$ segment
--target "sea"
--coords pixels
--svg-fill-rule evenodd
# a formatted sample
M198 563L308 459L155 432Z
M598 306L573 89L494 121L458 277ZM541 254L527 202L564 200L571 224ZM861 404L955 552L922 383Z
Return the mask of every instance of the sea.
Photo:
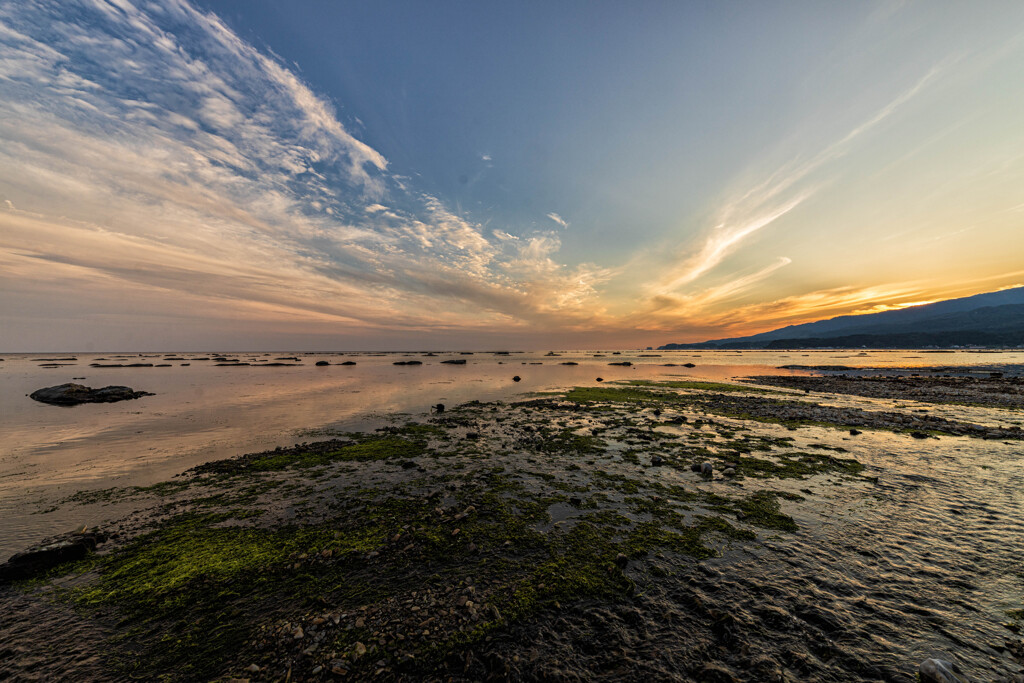
M99 525L126 511L115 506L84 509L59 503L78 491L155 484L206 461L332 437L350 431L368 431L400 419L421 419L437 404L454 405L470 401L508 401L597 381L695 379L730 382L752 375L810 373L809 369L787 369L782 366L917 367L949 366L958 368L1024 364L1024 352L950 351L702 351L612 350L502 351L394 353L208 352L152 353L0 353L0 561L40 539L78 527ZM34 390L70 382L95 387L123 385L154 394L136 400L65 407L43 404L28 397ZM419 360L419 366L394 364ZM446 360L464 360L466 364L447 364Z

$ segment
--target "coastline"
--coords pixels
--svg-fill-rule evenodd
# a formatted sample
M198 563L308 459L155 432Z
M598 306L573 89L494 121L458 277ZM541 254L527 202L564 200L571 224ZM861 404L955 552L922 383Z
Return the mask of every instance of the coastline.
M939 606L953 584L977 585L978 576L1004 571L1009 557L994 548L1022 530L1006 509L988 510L1002 523L973 572L932 557L931 580L901 577L941 542L944 524L972 524L968 507L952 516L927 500L915 511L909 484L893 475L909 457L916 472L934 453L961 458L954 467L976 466L1010 477L1020 429L985 423L986 410L953 405L966 419L916 415L923 403L852 403L849 395L826 394L831 378L812 378L823 391L812 396L773 387L676 380L605 383L513 402L467 403L380 429L206 464L156 486L112 488L70 496L62 505L112 505L129 498L147 508L105 528L111 537L95 555L36 580L0 589L0 599L12 617L4 628L15 652L0 672L29 680L53 677L290 680L479 680L483 679L714 680L912 680L918 661L941 654L980 680L1008 680L1024 661L1024 644L998 606L1024 595L1024 580L1010 575L978 597ZM33 630L70 623L72 659L37 661L20 650L34 640L60 652L63 637ZM889 505L934 526L932 539L913 521L871 511ZM922 619L896 612L909 601L935 614ZM905 633L907 642L874 637L888 631Z

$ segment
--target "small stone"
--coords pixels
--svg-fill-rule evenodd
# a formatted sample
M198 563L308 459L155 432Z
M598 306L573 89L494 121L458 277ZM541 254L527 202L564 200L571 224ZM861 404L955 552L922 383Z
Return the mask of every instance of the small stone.
M624 554L620 553L616 555L615 562L618 567L623 568L628 564L628 557Z
M598 382L602 382L604 381L603 378L599 377L594 380Z
M736 472L735 468L730 467L723 470L722 475L730 477L735 476Z
M324 667L321 665L317 665L312 671L312 675L316 675L322 672Z
M852 436L856 436L862 434L861 430L855 429L850 429L848 433Z
M356 659L366 654L367 650L366 646L360 641L357 641L354 646L354 655Z
M919 674L921 683L966 683L966 678L958 675L959 669L953 664L947 661L933 658L929 658L922 662L919 667Z
M250 664L246 669L247 672L252 673L256 673L260 672L261 668L261 667L256 664Z
M514 382L519 382L521 381L521 377L517 375L512 378Z
M458 528L452 530L451 535L454 536L458 535L460 533L460 529Z
M658 467L662 465L664 461L662 457L657 455L651 456L651 466Z
M706 477L713 477L713 467L712 463L705 461L707 462L702 463L700 467L701 474Z
M356 619L355 623L355 627L357 628L361 628L365 627L365 619L362 617L360 617Z
M301 626L299 626L292 632L292 637L297 640L304 638L304 634L305 635Z

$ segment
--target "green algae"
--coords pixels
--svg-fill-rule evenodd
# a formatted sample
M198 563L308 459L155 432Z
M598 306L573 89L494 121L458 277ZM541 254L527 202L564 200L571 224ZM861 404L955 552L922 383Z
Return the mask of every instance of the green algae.
M482 404L454 408L427 424L410 423L372 435L350 434L347 439L238 458L197 468L197 477L146 492L159 498L199 482L225 487L179 504L191 511L167 517L131 542L70 569L90 580L73 594L79 606L118 617L142 664L121 663L126 672L141 678L209 679L227 674L234 662L266 661L252 649L257 626L292 618L318 604L340 611L373 606L433 585L464 585L469 580L494 587L487 604L494 609L453 632L407 645L416 661L402 665L421 672L493 633L575 600L627 600L645 580L675 573L669 569L715 556L725 548L758 540L750 527L794 532L797 523L780 509L784 493L763 491L739 499L681 485L679 473L662 470L667 479L622 473L654 451L665 456L666 464L686 471L688 458L737 460L739 474L764 480L860 472L861 464L824 453L775 452L792 446L792 439L735 433L740 429L702 420L678 429L705 429L691 445L680 446L677 435L643 431L632 413L638 405L693 404L692 396L645 386L576 388L565 395L573 404L545 399L513 407L512 427L529 424L528 436L512 450L495 447L500 437L475 421L494 407ZM405 462L422 455L449 457L444 472L420 476L415 469L363 468L361 462ZM351 627L324 644L343 652L371 634ZM369 657L348 663L352 676L371 676L375 667ZM592 401L620 403L616 413L587 417ZM383 645L371 645L372 659L388 658ZM482 431L477 441L457 436L466 428ZM622 448L625 439L648 441L643 447ZM385 478L357 479L371 472L384 472ZM291 512L283 522L275 504ZM772 454L764 457L739 456L751 452Z

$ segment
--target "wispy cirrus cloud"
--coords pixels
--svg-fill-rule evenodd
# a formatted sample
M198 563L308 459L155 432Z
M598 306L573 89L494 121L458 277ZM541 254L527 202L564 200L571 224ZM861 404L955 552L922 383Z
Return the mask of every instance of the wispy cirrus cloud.
M559 225L563 228L568 228L569 223L558 214L553 212L547 214L547 218L548 218Z
M865 120L854 127L841 137L807 158L796 157L745 189L735 192L720 204L715 225L695 248L688 246L687 255L667 268L665 274L648 284L647 289L656 300L674 296L680 289L696 281L711 271L755 233L771 225L799 207L822 187L822 181L814 174L827 164L847 155L856 140L894 114L897 110L924 90L943 71L943 65L931 69L908 88L897 95Z
M599 267L564 267L550 257L561 244L545 235L504 240L451 210L441 199L411 190L406 179L391 173L386 157L347 130L332 107L282 64L239 38L220 19L179 0L154 5L100 0L76 3L25 2L0 8L0 182L26 211L0 211L0 253L17 268L21 282L44 281L57 269L75 273L78 282L122 284L126 291L166 306L175 297L244 307L273 317L283 310L314 320L334 320L355 326L421 329L531 323L544 320L556 310L562 323L593 316L585 307L603 276ZM81 288L69 296L88 297Z

